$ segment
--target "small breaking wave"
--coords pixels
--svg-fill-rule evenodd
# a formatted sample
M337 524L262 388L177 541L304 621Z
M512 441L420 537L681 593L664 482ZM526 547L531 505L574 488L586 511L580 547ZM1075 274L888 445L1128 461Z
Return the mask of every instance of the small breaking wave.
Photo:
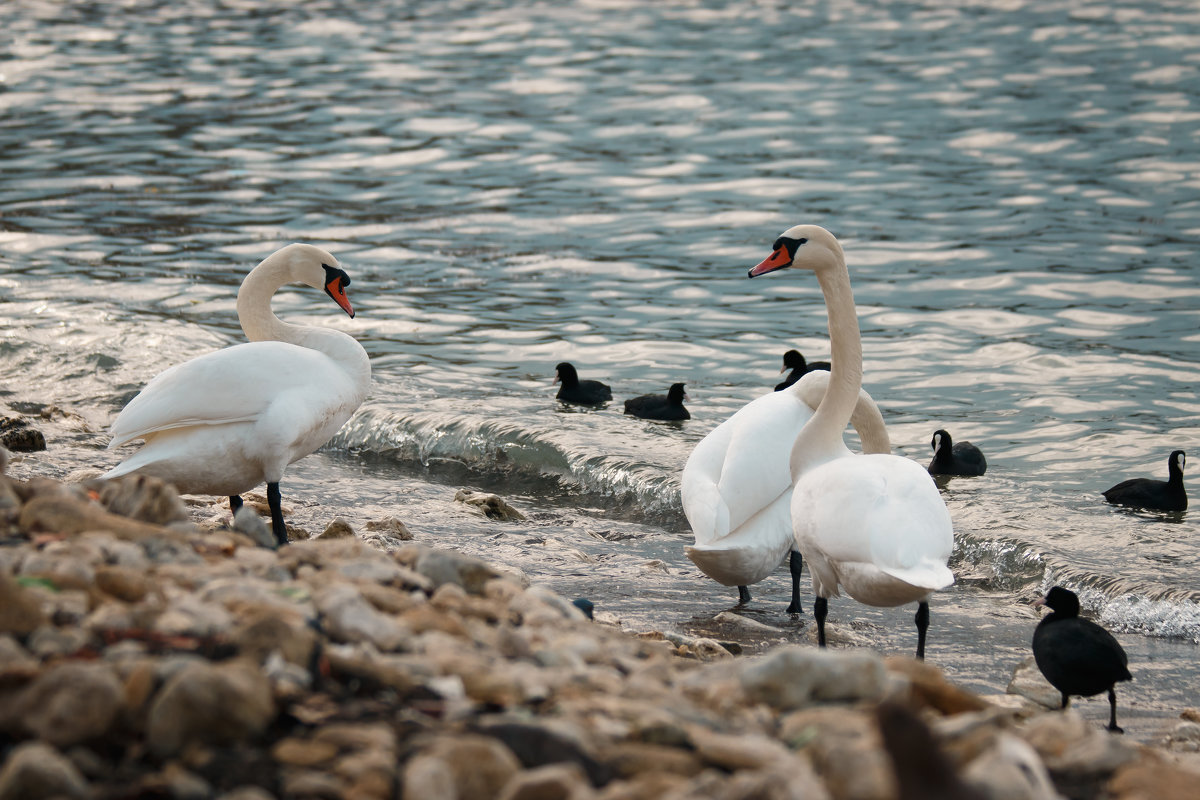
M522 489L537 494L588 496L618 503L622 512L648 518L676 517L681 514L678 477L659 466L563 443L561 433L553 429L537 430L510 420L433 411L406 413L371 408L356 414L331 441L332 446L353 451L371 453L403 465L430 468L441 462L454 462L485 479L501 475L519 482Z

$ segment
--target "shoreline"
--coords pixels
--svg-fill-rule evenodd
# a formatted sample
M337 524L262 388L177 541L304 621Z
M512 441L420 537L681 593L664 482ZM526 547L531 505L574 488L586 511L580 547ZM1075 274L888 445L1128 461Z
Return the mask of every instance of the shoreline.
M0 478L0 599L0 798L42 781L69 797L113 797L159 789L199 797L507 797L621 798L660 797L900 797L894 760L930 757L936 775L992 797L1011 781L1022 758L1048 783L1024 796L1111 797L1183 797L1200 775L1200 710L1185 711L1169 728L1176 741L1153 746L1110 734L1075 712L1045 711L1015 695L983 698L948 681L936 666L851 646L825 650L797 643L771 646L758 655L735 655L721 638L624 629L617 620L589 620L567 598L480 559L406 540L399 520L362 521L363 538L343 524L277 551L256 545L255 515L239 515L237 528L203 528L171 488L151 479L130 478L98 484ZM905 740L932 736L924 754L903 755ZM889 724L919 733L888 741Z

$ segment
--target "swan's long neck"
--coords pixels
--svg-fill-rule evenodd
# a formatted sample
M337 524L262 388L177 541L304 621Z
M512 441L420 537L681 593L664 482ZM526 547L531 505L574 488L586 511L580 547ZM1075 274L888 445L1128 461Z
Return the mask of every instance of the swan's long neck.
M237 313L242 329L250 341L281 341L301 345L301 340L310 327L285 323L274 314L271 308L271 299L278 289L294 280L288 264L272 256L263 261L249 273L242 283L237 296Z
M279 319L271 310L271 299L278 289L297 280L288 263L275 257L278 253L265 260L247 275L239 290L236 305L239 321L249 341L280 341L320 351L329 356L359 384L369 383L370 370L368 357L362 346L352 337L342 332L328 328L287 323Z
M831 374L828 388L812 419L805 425L793 446L790 459L791 472L794 480L806 470L823 462L849 453L843 441L843 432L855 409L862 382L862 349L856 311L848 273L843 258L838 254L832 257L833 263L816 271L826 304L831 345Z

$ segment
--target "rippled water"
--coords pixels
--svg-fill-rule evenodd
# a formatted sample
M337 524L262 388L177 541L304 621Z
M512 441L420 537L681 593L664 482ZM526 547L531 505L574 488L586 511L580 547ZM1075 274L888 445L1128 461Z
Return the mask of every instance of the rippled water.
M588 2L561 3L179 2L67 3L12 0L0 5L0 401L19 413L47 412L51 449L13 466L19 476L113 465L104 430L121 406L156 372L196 354L241 341L232 300L244 272L282 243L308 240L334 251L353 278L354 321L313 291L283 291L274 304L282 317L352 332L372 355L373 395L328 448L291 468L283 488L297 523L319 530L330 517L402 516L419 537L508 562L637 626L713 631L712 616L733 606L736 594L702 577L682 554L691 537L678 502L678 473L695 442L734 411L775 384L784 349L828 358L823 304L812 276L791 273L751 284L743 276L790 224L815 221L837 233L847 252L863 330L866 386L881 404L897 451L925 463L932 431L942 426L984 448L988 475L943 487L957 529L956 586L936 596L929 656L970 685L1000 691L1026 648L1036 616L1024 605L1052 581L1066 581L1128 647L1136 682L1121 695L1149 714L1194 702L1200 634L1200 541L1194 516L1117 511L1098 492L1129 476L1164 477L1172 448L1200 454L1200 8L1188 2L862 2L812 5ZM719 632L748 646L798 637L807 618L787 618L786 569L758 586L747 613L778 633ZM858 628L889 653L912 650L911 609L878 611L844 600L832 602L831 620ZM564 359L613 386L617 401L601 411L564 408L554 402L553 366ZM692 421L668 426L622 416L621 399L687 381ZM451 499L461 485L501 492L531 517L520 526L483 523Z

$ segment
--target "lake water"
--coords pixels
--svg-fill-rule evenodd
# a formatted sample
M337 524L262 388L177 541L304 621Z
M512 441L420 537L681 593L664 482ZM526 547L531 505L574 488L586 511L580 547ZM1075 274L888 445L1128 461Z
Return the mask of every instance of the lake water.
M105 450L110 420L151 376L189 357L241 341L233 300L243 274L282 243L307 240L332 251L352 277L353 321L311 289L283 290L274 305L282 317L354 334L371 354L375 384L368 400L328 447L291 467L282 486L291 521L316 532L336 515L357 523L395 514L422 540L510 564L630 627L717 634L749 649L802 638L810 616L787 616L787 566L757 586L744 614L777 630L734 631L711 620L736 605L736 591L707 580L683 555L691 537L679 503L678 476L692 447L719 422L775 384L785 349L828 358L824 305L812 275L791 272L750 283L744 276L787 226L810 221L833 230L847 252L864 337L865 385L882 407L896 452L926 464L937 427L981 446L990 461L985 478L952 480L942 488L955 524L957 584L935 595L928 658L977 690L1002 692L1037 623L1029 602L1056 581L1071 586L1128 650L1135 682L1119 690L1123 708L1166 717L1200 695L1200 534L1195 516L1122 511L1104 504L1099 492L1129 476L1163 477L1173 448L1200 456L1200 12L1195 2L848 2L836 4L567 2L563 3L183 2L68 3L10 0L0 5L0 413L46 414L50 449L12 465L18 477L111 467L123 454ZM913 651L912 609L878 610L833 600L830 620L891 654ZM664 425L623 416L622 399L686 381L692 420ZM563 360L612 385L616 401L595 411L555 402L554 365ZM462 486L500 493L530 518L524 524L485 522L452 499ZM1103 698L1079 704L1090 717L1105 719Z

